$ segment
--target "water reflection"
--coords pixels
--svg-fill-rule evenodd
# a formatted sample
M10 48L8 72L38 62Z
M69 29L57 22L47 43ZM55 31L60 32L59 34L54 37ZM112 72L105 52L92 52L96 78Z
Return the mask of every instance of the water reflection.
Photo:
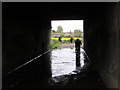
M85 52L81 47L80 52L81 50L80 59L80 63L81 67L76 67L76 62L75 58L76 60L75 56L76 58L75 48L62 48L64 49L59 49L53 50L51 54L52 54L51 58L52 64L52 77L57 76L69 74L71 72L77 69L79 69L84 66L84 61L85 55L84 54Z

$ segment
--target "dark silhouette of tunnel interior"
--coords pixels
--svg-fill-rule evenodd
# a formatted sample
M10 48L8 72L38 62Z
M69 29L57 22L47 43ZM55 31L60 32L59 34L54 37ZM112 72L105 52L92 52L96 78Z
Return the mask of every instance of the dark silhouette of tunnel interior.
M119 88L120 83L118 79L118 75L120 71L118 71L118 66L120 65L120 61L118 61L118 54L119 50L118 49L119 45L118 38L119 38L118 33L120 33L119 24L118 26L119 20L120 6L119 2L63 2L65 3L59 2L60 3L54 2L36 2L32 3L24 2L25 3L19 2L3 2L2 5L2 24L3 22L2 29L2 48L3 46L2 53L2 75L3 89L6 88L13 88L14 86L20 88L35 88L34 83L41 83L48 78L51 77L51 73L50 48L50 40L51 24L51 20L84 20L84 48L90 59L92 63L92 67L97 71L105 84L107 88ZM39 55L43 54L42 57Z

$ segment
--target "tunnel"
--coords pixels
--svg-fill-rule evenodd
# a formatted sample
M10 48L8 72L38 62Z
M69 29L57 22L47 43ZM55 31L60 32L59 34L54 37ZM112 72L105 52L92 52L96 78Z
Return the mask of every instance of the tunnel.
M118 69L119 64L120 66L120 61L118 61L120 49L119 51L118 47L120 46L118 41L119 37L120 30L119 23L120 7L120 3L118 2L63 2L33 2L23 2L25 3L19 2L3 2L2 5L2 48L3 46L2 53L2 88L14 88L12 87L18 88L22 87L23 88L35 88L35 83L40 83L42 86L42 82L44 82L47 78L51 77L51 62L50 58L51 50L50 46L51 26L51 20L84 20L84 48L90 59L92 63L92 67L94 67L94 70L98 71L98 72L101 77L107 88L119 88L120 82L118 76L120 71Z

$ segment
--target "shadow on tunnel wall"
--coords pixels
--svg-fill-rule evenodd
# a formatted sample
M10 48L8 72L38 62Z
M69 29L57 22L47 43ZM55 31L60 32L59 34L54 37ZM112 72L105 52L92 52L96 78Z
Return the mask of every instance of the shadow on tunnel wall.
M49 45L50 41L50 23L49 18L45 16L48 13L44 13L41 8L37 9L37 7L34 8L34 5L31 3L3 3L3 30L2 34L3 36L2 40L3 44L3 68L3 88L8 88L16 86L19 87L32 87L34 83L38 81L42 82L42 79L46 78L50 76L51 76L50 65L50 52L48 52L45 54L36 59L36 57L44 53L50 49ZM29 82L31 82L31 85L28 86L25 84ZM13 70L17 68L20 67L19 69L15 70ZM39 13L39 15L36 14ZM32 61L32 62L29 61L33 60Z
M118 65L119 67L118 60L118 27L119 27L118 20L119 15L118 13L119 11L117 10L120 10L118 4L120 3L106 3L101 8L100 7L96 13L92 13L92 15L87 19L85 27L85 45L85 49L93 64L93 66L100 74L105 83L108 88L117 88L119 87L118 78ZM93 16L95 17L90 17Z

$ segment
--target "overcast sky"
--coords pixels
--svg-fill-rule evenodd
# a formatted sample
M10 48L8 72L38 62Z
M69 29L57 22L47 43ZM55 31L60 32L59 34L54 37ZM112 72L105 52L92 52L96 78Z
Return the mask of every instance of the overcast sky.
M52 30L55 30L56 31L58 26L62 26L63 30L63 32L71 32L69 31L74 32L75 29L81 29L79 30L83 31L83 20L54 20L52 21L51 22Z

